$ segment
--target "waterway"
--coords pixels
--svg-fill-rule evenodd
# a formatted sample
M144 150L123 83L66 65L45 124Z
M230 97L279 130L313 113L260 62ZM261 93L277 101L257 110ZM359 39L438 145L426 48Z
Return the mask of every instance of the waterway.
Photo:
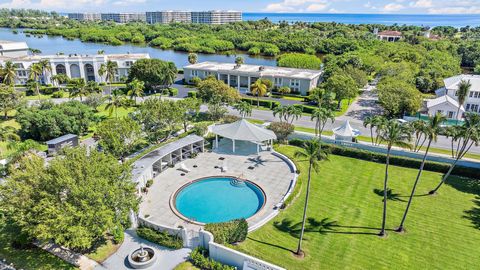
M69 40L61 37L45 36L42 37L26 36L20 28L18 34L14 34L11 29L5 28L0 28L0 40L25 41L31 49L39 49L41 54L50 55L59 53L70 54L86 54L90 55L95 54L101 49L107 54L140 53L148 53L151 58L157 58L162 60L174 62L178 69L188 64L188 53L171 50L163 50L146 46L141 46L130 44L115 46L98 43L81 42L80 40ZM198 62L206 61L223 62L234 62L236 56L243 56L246 64L264 65L275 66L277 61L273 58L263 57L255 57L242 53L228 55L222 54L198 54Z

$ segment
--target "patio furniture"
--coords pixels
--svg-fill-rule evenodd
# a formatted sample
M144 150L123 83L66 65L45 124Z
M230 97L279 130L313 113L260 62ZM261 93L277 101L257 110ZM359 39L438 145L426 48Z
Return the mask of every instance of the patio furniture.
M179 168L177 169L186 173L189 173L191 170L187 168L185 164L183 163L181 163Z

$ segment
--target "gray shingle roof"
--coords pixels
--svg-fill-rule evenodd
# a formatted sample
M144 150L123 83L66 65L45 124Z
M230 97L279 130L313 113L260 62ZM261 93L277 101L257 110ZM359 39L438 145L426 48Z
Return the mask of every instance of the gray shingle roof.
M74 134L67 134L60 137L50 140L46 142L47 145L63 143L64 142L74 138L78 138L78 136Z

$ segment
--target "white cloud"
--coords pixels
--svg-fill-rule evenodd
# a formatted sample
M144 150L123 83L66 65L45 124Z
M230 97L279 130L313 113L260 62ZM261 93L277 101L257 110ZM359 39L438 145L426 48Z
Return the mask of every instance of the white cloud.
M403 5L395 3L390 3L386 5L382 8L382 11L387 12L394 12L399 11L405 8Z
M431 14L480 14L480 7L476 7L472 6L473 7L453 7L435 8L431 8L427 11Z
M417 0L419 1L411 2L410 1L410 6L416 8L428 8L433 6L432 0Z
M329 5L326 0L284 0L281 2L279 2L268 4L264 10L264 11L277 12L290 12L301 11L305 10L311 12L325 10Z

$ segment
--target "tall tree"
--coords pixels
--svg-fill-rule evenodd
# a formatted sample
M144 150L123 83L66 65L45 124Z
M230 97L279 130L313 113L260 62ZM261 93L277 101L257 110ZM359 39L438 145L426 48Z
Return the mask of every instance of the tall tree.
M17 141L21 140L20 139L20 137L17 133L17 130L14 128L10 126L4 126L0 125L0 142Z
M118 91L114 91L108 98L107 104L105 108L109 113L109 117L110 116L115 112L115 118L119 119L118 118L118 109L127 107L127 104L125 96L123 95Z
M107 68L105 64L101 64L98 70L98 73L101 78L102 83L105 78L103 77L105 76L107 72Z
M463 158L469 151L473 145L478 146L480 139L480 115L476 113L466 113L465 117L465 121L464 125L456 127L457 133L451 139L457 141L457 148L455 152L455 161L451 164L449 169L440 182L434 189L428 193L432 195L436 193L449 177L459 160Z
M345 99L350 99L354 98L357 94L358 90L357 86L354 80L349 76L345 74L340 73L332 76L328 78L326 82L323 85L323 89L324 87L327 91L331 91L335 94L335 98L337 101L337 109L339 110L341 107L341 101Z
M16 68L12 61L6 61L4 66L2 70L3 80L5 84L9 85L13 85L13 86L15 90L15 81L17 77Z
M183 114L182 118L184 130L186 133L188 130L188 126L190 122L194 120L200 110L201 103L199 99L193 98L183 98L185 99L178 100L176 104L179 106L179 110L181 110Z
M252 111L252 107L250 103L245 101L240 101L242 102L237 103L234 105L234 109L238 111L241 117L244 118L251 115Z
M461 80L458 86L458 89L456 95L458 100L459 106L457 110L456 118L456 122L458 125L458 121L461 116L459 115L461 107L462 107L465 102L465 101L468 96L471 86L472 86L469 79L467 82L466 80Z
M43 59L38 62L42 70L42 75L41 75L44 79L45 82L47 80L45 80L52 71L52 67L50 61L47 59Z
M217 120L221 118L226 111L225 106L227 105L231 105L240 100L240 96L237 90L229 86L222 81L220 81L214 78L208 78L199 83L198 88L198 97L202 99L202 101L208 104L210 114L213 120Z
M188 56L188 62L191 64L193 64L197 63L198 59L198 55L195 53L189 53Z
M331 120L332 124L335 120L335 115L333 111L331 109L323 107L319 107L321 108L315 108L312 113L311 118L312 122L313 121L315 120L315 136L319 136L320 141L324 129L326 124L328 120Z
M389 170L391 149L395 145L407 148L411 147L408 142L411 136L408 126L400 123L394 119L388 121L384 127L380 131L380 136L382 141L386 142L387 146L387 151L385 171L384 181L383 188L383 210L381 232L380 230L379 236L385 237L386 233L385 229L386 227L388 191L388 186Z
M334 109L335 104L334 103L335 98L335 94L330 91L327 91L323 88L315 87L317 88L315 88L311 90L308 98L316 103L317 103L317 107L322 107Z
M275 118L278 114L280 123L284 122L282 121L287 121L286 114L287 116L287 110L288 110L287 106L283 105L282 105L275 107L273 110L273 115Z
M96 133L100 139L99 140L99 144L105 152L109 153L122 160L127 156L132 153L139 144L141 139L141 127L137 122L127 117L119 119L109 119L100 123L96 129Z
M244 58L241 56L239 56L235 58L235 64L238 66L242 66L240 65L244 64Z
M303 149L295 151L294 157L298 159L303 159L307 161L309 165L308 174L308 178L305 199L304 209L303 213L302 226L300 236L296 253L298 255L303 255L302 247L302 243L305 227L310 190L312 174L312 169L318 173L320 165L319 164L320 161L328 159L328 152L322 146L319 140L312 140L304 143Z
M258 79L251 85L250 90L253 95L257 96L257 107L259 107L260 101L259 103L260 97L261 96L265 96L268 90L267 85L260 79Z
M7 118L8 120L8 113L13 110L21 103L23 95L23 93L18 92L14 90L11 86L5 85L0 85L0 112L3 112L5 121Z
M293 124L293 121L298 120L302 115L303 111L301 106L289 105L286 106L285 121L286 119L287 123L290 118L290 124Z
M118 63L114 61L108 60L105 66L105 71L106 79L109 84L109 90L111 94L112 92L112 84L118 69Z
M34 81L35 83L36 81L35 94L38 95L40 94L39 87L39 81L40 77L43 73L43 69L41 65L38 63L34 63L32 64L31 64L28 70L29 70L29 79Z
M424 133L425 138L428 138L428 142L426 148L418 173L413 186L411 192L407 205L400 224L396 231L403 232L404 228L405 221L409 211L413 198L414 198L416 189L425 165L426 159L428 155L430 149L431 143L437 140L437 136L443 131L442 124L446 119L446 117L439 113L438 113L433 116L429 118L425 128L422 127L419 132Z
M63 157L57 157L49 162L49 166L45 166L42 158L31 154L20 158L16 164L17 169L12 171L0 188L0 207L4 212L5 217L11 224L16 226L32 240L49 241L70 248L85 250L90 248L97 242L104 240L105 235L114 231L117 227L127 227L130 211L139 208L135 185L131 179L131 169L128 165L120 164L113 156L97 151L88 151L84 148L63 148Z
M78 97L80 98L80 101L83 101L83 97L87 96L88 94L88 90L86 86L85 80L82 78L75 78L77 79L72 79L70 82L72 85L70 89L70 96L72 99Z
M128 91L127 95L131 96L130 97L135 99L135 105L137 102L137 97L142 97L144 93L144 87L145 89L144 82L135 79L128 83L127 86Z

